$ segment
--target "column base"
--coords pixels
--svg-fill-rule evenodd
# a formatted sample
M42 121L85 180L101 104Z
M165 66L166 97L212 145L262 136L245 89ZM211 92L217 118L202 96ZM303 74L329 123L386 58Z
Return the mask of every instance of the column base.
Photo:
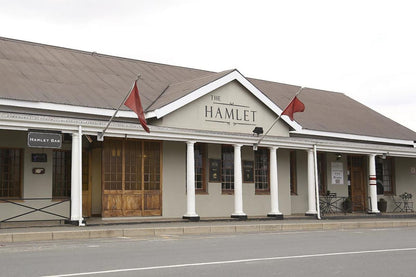
M233 218L241 220L245 220L247 219L247 215L245 214L233 214L232 213L231 218Z
M185 215L181 218L185 219L190 220L188 221L195 222L200 221L200 216L196 215L192 216Z
M272 218L278 220L282 220L284 219L283 214L279 213L281 214L270 213L266 215L268 216L266 217Z
M368 214L380 214L381 212L377 210L378 211L368 211Z
M65 220L65 224L69 224L77 226L80 226L81 227L86 225L86 222L84 218L82 221L78 220Z
M305 216L316 216L317 214L317 212L307 212L306 211Z

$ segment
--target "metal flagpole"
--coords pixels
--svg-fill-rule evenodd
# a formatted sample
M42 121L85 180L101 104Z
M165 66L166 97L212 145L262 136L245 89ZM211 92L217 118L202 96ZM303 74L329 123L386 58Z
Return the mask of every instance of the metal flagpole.
M117 109L108 122L106 126L103 130L102 132L98 132L97 137L97 141L103 141L104 139L104 135L110 124L118 112L122 105L123 105L130 94L133 88L135 83L138 81L141 76L140 73L130 89L127 94L122 101Z
M256 151L258 146L260 143L264 138L271 130L272 128L281 117L281 113L275 120L266 132L262 135L258 141L258 142L253 145L253 150L255 150ZM304 87L301 87L293 97L289 103L286 107L282 112L290 105L297 95L301 92Z

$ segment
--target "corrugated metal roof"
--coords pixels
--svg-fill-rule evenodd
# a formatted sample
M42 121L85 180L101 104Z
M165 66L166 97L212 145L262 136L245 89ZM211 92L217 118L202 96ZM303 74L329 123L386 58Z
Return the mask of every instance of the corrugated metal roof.
M120 103L121 99L128 93L133 81L140 73L139 89L144 109L150 111L164 106L192 92L201 87L226 75L231 71L214 72L129 59L23 41L0 37L0 98L8 99L45 102L80 106L115 109ZM416 133L368 108L343 94L307 88L302 91L299 97L306 107L305 113L297 113L294 118L305 129L389 138L412 140L416 140ZM247 79L251 82L273 102L283 109L300 87L290 85L250 78Z

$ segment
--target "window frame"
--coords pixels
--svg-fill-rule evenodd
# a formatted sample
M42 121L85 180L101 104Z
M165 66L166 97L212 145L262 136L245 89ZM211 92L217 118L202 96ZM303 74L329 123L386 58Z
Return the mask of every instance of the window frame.
M19 169L18 176L18 185L17 183L18 189L18 195L8 196L2 196L3 186L0 186L0 198L7 199L22 199L23 191L23 176L24 170L23 166L24 156L24 149L22 148L14 148L2 147L1 146L0 151L9 150L18 151L19 153L19 160L18 165ZM2 172L3 170L4 169L0 168Z
M327 193L327 168L326 157L326 153L322 152L318 152L317 155L318 178L319 194L320 195L326 195Z
M195 178L195 193L198 194L206 194L208 193L207 189L206 170L207 145L208 144L202 143L195 143L194 146L194 156ZM197 149L200 154L201 163L199 167L198 168L199 162L197 162ZM199 168L201 172L201 180L199 183L197 179L199 177L198 176L197 172ZM200 189L197 185L201 182L202 187Z
M291 149L289 158L290 162L290 171L289 175L290 181L290 191L291 195L298 195L297 188L297 152L296 150L292 150Z
M263 147L259 147L257 151L254 151L254 176L255 194L258 195L265 195L270 194L270 149ZM266 158L267 167L266 170L267 172L264 174L259 175L259 171L263 170L258 168L259 164L260 164L257 159L258 159L260 154L260 151L262 156L263 154ZM260 189L259 186L260 183L258 181L260 177L266 178L266 182L262 182L263 186L265 183L268 187L264 189L264 188Z
M221 188L222 194L234 194L234 147L230 145L222 145L221 148ZM225 162L224 155L228 154L232 157L231 158L226 160L231 165L229 166L225 166L224 164ZM231 174L226 175L224 172L226 170L230 170ZM229 176L231 180L224 181L225 176ZM229 189L227 186L229 183Z
M71 198L71 184L72 172L71 174L72 168L72 151L70 150L54 149L52 152L52 198L55 199L67 199ZM56 190L58 185L56 182L57 178L56 173L57 175L57 171L56 153L65 153L65 156L63 158L63 162L62 166L66 176L61 177L58 179L62 179L64 180L63 189L62 188L58 189L61 191L64 190L64 191L63 195L60 195L56 194ZM69 162L69 165L66 163ZM59 185L62 186L62 184Z
M395 175L395 161L393 157L386 157L386 159L384 159L377 157L376 160L376 178L378 182L380 176L379 174L380 170L378 167L379 164L389 163L390 174L384 174L384 166L381 170L382 178L383 191L383 195L386 195L391 196L396 194ZM384 183L385 181L385 176L388 176L390 179L390 190L386 190Z

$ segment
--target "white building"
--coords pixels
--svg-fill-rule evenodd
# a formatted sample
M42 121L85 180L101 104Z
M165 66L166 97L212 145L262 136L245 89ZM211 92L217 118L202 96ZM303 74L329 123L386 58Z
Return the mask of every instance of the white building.
M317 195L320 195L322 212L344 212L343 203L350 199L352 211L358 213L379 213L377 202L380 197L388 201L387 212L412 211L411 199L400 199L399 194L416 194L416 133L381 115L341 93L304 88L298 97L306 106L304 113L295 113L295 122L284 116L276 123L254 151L253 147L261 137L253 133L255 127L268 129L300 88L295 86L244 77L237 69L218 73L141 61L4 38L0 39L0 222L12 221L66 219L81 223L84 217L142 217L155 216L165 218L233 217L270 216L281 218L285 215L301 214L314 215L318 214ZM123 106L105 133L104 141L97 140L97 134L102 131L139 74L138 85L150 132L146 133L138 122L136 114Z

